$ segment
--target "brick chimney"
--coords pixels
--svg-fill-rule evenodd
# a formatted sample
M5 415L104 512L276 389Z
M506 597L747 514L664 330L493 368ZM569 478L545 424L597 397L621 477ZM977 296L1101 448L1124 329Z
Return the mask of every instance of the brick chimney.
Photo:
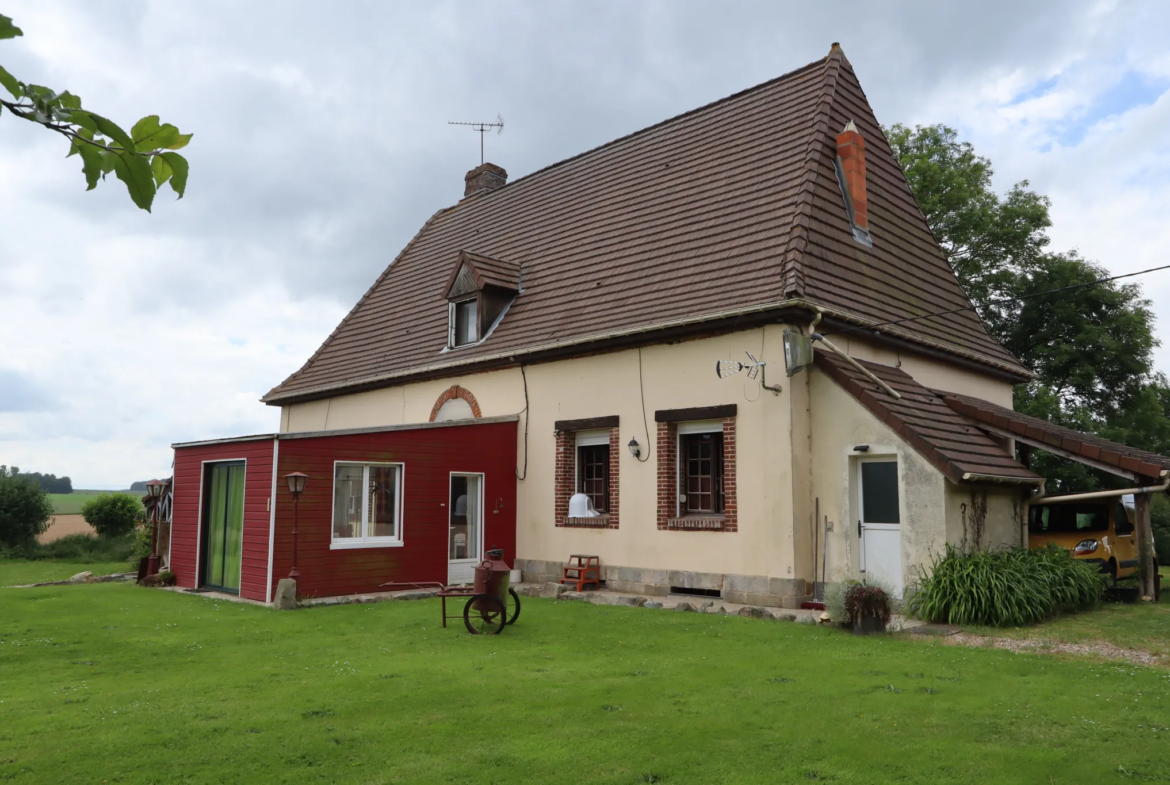
M854 226L868 232L865 148L864 140L851 119L836 139L837 153L841 163L850 202L852 206L852 217Z
M505 185L507 181L507 172L503 168L491 163L485 163L468 172L465 176L465 198L474 194L493 191Z

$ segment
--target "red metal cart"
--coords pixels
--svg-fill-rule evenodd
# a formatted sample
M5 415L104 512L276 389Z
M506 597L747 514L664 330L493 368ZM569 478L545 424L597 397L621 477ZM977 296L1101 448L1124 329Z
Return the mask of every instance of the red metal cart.
M446 585L439 582L392 582L381 584L380 588L410 588L422 590L435 590L442 603L442 623L445 628L449 619L463 619L466 627L473 634L500 634L506 625L515 623L520 614L520 598L510 586L510 568L503 560L503 551L499 549L488 550L485 558L475 569L473 585ZM448 615L447 610L447 598L468 598L460 614Z

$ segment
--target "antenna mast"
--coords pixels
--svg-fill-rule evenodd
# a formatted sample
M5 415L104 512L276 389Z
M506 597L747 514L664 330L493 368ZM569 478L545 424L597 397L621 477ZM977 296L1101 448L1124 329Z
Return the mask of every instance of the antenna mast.
M504 118L498 113L496 122L472 122L448 121L448 125L456 125L469 126L475 131L479 132L481 137L481 166L484 162L484 136L487 131L493 128L497 128L497 135L502 133L504 126Z

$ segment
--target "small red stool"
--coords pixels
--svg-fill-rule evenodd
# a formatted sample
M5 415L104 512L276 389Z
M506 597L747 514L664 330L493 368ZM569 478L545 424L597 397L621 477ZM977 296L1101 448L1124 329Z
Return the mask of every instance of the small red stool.
M561 584L575 584L577 591L582 591L585 586L590 585L600 590L600 561L598 556L590 555L571 555L569 563L563 567Z

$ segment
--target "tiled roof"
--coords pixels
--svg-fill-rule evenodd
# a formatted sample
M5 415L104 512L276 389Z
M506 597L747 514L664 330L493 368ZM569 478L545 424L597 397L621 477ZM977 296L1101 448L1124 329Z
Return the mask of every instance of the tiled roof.
M519 290L521 283L521 270L518 263L501 260L469 252L464 255L469 268L481 287L491 285L515 291Z
M848 60L836 46L827 57L781 77L602 146L435 213L305 366L264 397L270 404L325 396L344 389L385 385L424 375L452 375L494 363L518 362L561 347L595 351L620 336L643 335L650 341L658 330L743 314L823 307L828 317L858 324L884 322L969 305L915 201ZM522 270L523 291L488 340L447 353L447 313L444 285L461 250ZM886 328L881 332L1021 380L1030 374L990 336L973 311L960 312ZM852 119L866 140L869 227L874 248L856 243L834 169L835 135Z
M834 354L817 351L815 357L816 367L822 370L924 457L952 482L1001 482L1039 485L1043 479L1006 454L1003 448L971 421L955 411L943 401L939 394L921 385L899 368L861 361L861 365L900 394L902 399L895 399L859 371Z
M1170 458L1130 447L1076 431L972 397L948 392L938 392L943 400L956 412L979 424L1014 436L1042 449L1048 448L1067 453L1075 460L1079 456L1091 462L1115 467L1136 476L1158 478L1165 472L1170 471Z

